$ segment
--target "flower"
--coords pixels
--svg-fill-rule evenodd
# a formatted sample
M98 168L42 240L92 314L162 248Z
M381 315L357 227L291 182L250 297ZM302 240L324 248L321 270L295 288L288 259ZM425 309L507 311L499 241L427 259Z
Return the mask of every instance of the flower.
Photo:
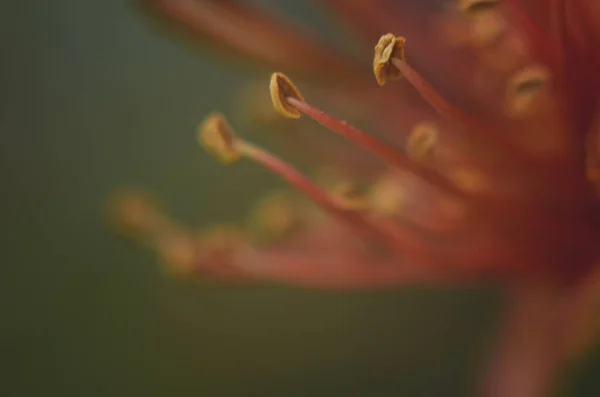
M434 8L427 1L339 0L323 1L376 48L371 67L378 85L365 69L371 58L357 59L325 46L287 21L270 17L249 4L218 0L147 0L142 3L195 38L204 39L252 63L303 76L302 84L296 85L285 73L273 73L268 87L273 107L283 118L266 109L256 92L248 107L266 128L291 130L283 139L312 156L313 162L332 170L327 181L315 181L281 158L238 136L221 113L211 114L199 125L199 143L226 165L247 159L282 177L295 192L274 192L259 203L247 227L219 227L199 235L170 219L140 192L121 192L113 201L120 227L157 252L173 273L242 281L267 280L315 288L380 288L422 283L433 284L492 282L503 284L512 300L482 394L489 396L544 396L561 361L582 343L582 332L592 327L600 248L600 150L599 131L600 71L600 8L592 0L449 0ZM292 125L281 120L307 118L324 127L311 142ZM351 117L368 126L368 133L334 116ZM325 136L327 129L355 145L350 147ZM318 101L328 113L315 106Z

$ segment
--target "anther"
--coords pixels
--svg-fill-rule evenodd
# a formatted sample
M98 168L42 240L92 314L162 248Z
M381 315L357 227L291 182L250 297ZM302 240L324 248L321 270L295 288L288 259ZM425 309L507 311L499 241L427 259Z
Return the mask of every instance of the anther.
M409 157L413 160L422 162L429 157L437 141L439 132L437 127L435 124L428 122L423 122L418 124L413 128L408 137L406 150Z
M270 194L258 202L251 214L248 222L248 226L254 238L260 242L270 242L288 236L300 227L303 221L298 210L299 202L290 192L283 191Z
M116 193L110 200L109 205L110 212L116 228L121 232L133 235L143 235L152 234L163 222L163 217L152 197L148 194L140 190L129 188Z
M161 264L163 268L169 275L179 277L187 276L193 273L196 267L196 247L194 243L194 239L189 235L176 233L166 235L156 242L156 250L160 259Z
M489 182L487 178L479 172L477 170L464 168L460 168L451 172L450 175L451 179L460 187L465 191L474 193L489 189Z
M301 117L302 113L293 106L288 103L288 98L293 98L301 102L304 102L304 98L298 89L290 79L285 75L281 73L273 73L270 82L270 92L274 108L281 114L286 117L296 119Z
M201 145L211 154L218 158L222 163L229 164L237 161L242 157L239 151L236 147L236 138L235 134L221 113L213 113L202 122L198 130L198 138Z
M399 178L393 175L385 175L377 180L371 188L369 192L369 203L374 212L387 216L397 216L401 211L406 199L406 191Z
M238 226L222 225L217 225L206 231L203 234L199 240L198 247L199 255L213 259L226 259L238 250L245 242L245 237L243 232Z
M478 17L485 14L490 11L494 10L499 4L499 0L459 0L458 4L458 8L460 12L469 17Z
M390 33L389 33L380 37L379 41L375 47L375 52L373 62L373 71L378 84L381 86L385 85L388 80L396 80L402 78L402 72L390 61L394 58L404 59L404 55L405 37L397 37Z
M507 88L507 96L511 110L515 113L519 114L529 109L530 107L539 96L542 91L547 85L550 75L547 68L537 66L528 68L517 73L511 78Z
M365 190L361 188L358 184L348 181L344 181L337 184L332 191L332 196L337 203L343 208L354 211L365 211L371 207L367 199Z
M507 24L504 18L499 13L490 11L483 12L475 17L472 18L471 27L471 39L473 43L478 46L488 46L500 43L501 40L504 36L507 30Z

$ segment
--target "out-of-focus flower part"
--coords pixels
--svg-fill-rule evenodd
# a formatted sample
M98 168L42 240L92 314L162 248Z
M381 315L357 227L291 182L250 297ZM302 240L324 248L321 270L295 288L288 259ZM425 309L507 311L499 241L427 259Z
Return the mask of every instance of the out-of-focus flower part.
M332 183L309 178L282 158L236 136L221 114L212 114L201 124L199 139L205 148L226 164L247 159L282 177L297 194L277 191L260 202L247 227L229 227L198 234L169 219L143 196L135 193L122 194L113 202L121 229L155 251L175 274L198 275L224 280L265 280L318 288L381 288L421 283L436 284L491 282L503 285L510 296L506 321L500 330L499 345L482 387L483 396L533 397L546 395L561 361L588 346L598 297L600 246L600 111L600 6L593 0L448 0L444 1L324 0L334 14L349 24L375 51L358 60L326 46L291 23L243 2L216 0L146 0L142 3L195 39L214 44L258 66L290 72L304 78L297 86L282 72L273 73L269 89L274 110L284 116L278 119L253 90L252 108L265 129L288 129L282 140L309 152L316 168L326 164L338 178ZM342 148L325 137L309 142L294 124L285 124L283 118L304 118L315 120L321 134L333 133L355 144L356 150ZM328 113L349 117L358 115L371 130L366 132ZM306 100L298 87L306 88ZM327 112L311 104L319 102Z

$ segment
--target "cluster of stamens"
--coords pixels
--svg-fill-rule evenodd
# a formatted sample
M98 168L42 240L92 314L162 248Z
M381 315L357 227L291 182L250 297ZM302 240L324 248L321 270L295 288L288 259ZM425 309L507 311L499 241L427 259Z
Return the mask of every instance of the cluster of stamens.
M468 216L477 218L477 226L487 230L504 217L518 217L512 202L494 197L492 175L498 171L493 161L477 163L466 161L442 171L430 165L439 155L437 150L443 131L434 121L425 120L414 125L401 149L332 116L308 103L293 82L283 73L273 73L269 86L273 107L282 116L293 119L307 117L366 151L386 165L387 170L379 180L367 187L353 181L342 180L330 189L323 187L281 158L237 136L222 114L215 113L207 117L199 127L198 138L201 145L223 163L230 164L245 158L278 175L292 187L359 238L390 252L398 260L424 263L430 266L469 266L493 257L500 262L506 247L491 247L483 257L470 252L456 252L451 248L431 251L427 241L463 231ZM505 174L537 164L535 158L501 130L486 124L445 100L408 62L405 55L406 39L388 33L376 44L372 70L380 87L391 81L404 78L438 114L467 130L476 131L482 143L512 157L510 161L503 165ZM155 245L164 258L181 273L195 269L204 258L227 264L229 257L247 245L245 234L238 229L224 233L214 231L203 237L195 238L187 237L184 229L158 215L156 210L131 202L124 206L128 227L137 230L150 245ZM259 205L248 228L260 243L280 240L301 230L309 222L296 198L286 193L269 197ZM534 65L523 68L512 77L506 86L506 115L518 118L530 111L548 85L551 76L546 68ZM473 33L480 44L496 42L505 32L506 26L500 23L491 24L498 0L464 0L459 2L459 10L472 21ZM423 196L428 198L424 204L414 197L412 186L406 186L412 180ZM241 271L223 266L222 275Z

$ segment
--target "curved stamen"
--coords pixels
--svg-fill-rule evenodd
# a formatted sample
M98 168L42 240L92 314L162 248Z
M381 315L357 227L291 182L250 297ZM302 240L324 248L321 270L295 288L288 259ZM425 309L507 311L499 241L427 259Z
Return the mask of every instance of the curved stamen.
M407 171L439 188L443 189L453 194L460 195L464 195L454 184L442 175L436 172L414 162L394 148L359 129L345 122L339 120L305 102L302 97L295 95L284 97L286 104L309 117L326 128L340 135L368 151L391 166ZM281 99L280 92L290 91L285 88L284 82L290 81L287 77L281 79L282 74L274 73L272 79L272 96L275 107L279 110L281 107L278 103ZM278 90L273 91L274 81ZM290 112L287 109L283 116Z
M532 158L520 148L507 139L498 131L480 122L458 108L454 107L449 103L428 84L426 80L403 59L399 58L391 58L391 63L400 70L402 74L430 105L437 112L442 116L448 119L457 121L468 127L468 131L476 131L485 139L489 141L496 147L501 147L510 154L517 155L515 159L524 162L529 162Z

